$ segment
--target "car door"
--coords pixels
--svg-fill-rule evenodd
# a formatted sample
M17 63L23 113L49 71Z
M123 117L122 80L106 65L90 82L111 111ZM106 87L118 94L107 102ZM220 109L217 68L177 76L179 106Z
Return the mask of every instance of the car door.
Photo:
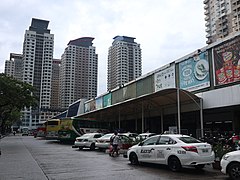
M155 147L158 140L159 136L156 136L152 137L148 139L141 143L140 142L140 147L138 152L139 156L139 161L146 162L152 162L156 161L156 158Z
M157 163L161 164L165 164L167 163L167 159L173 150L174 146L175 143L176 145L176 141L175 141L171 138L168 136L162 136L158 139L160 140L156 143L155 149L156 153L156 159Z

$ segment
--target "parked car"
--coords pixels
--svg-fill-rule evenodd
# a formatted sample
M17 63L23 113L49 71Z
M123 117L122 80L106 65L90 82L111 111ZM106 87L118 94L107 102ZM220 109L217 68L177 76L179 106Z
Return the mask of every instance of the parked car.
M74 143L75 147L78 147L79 149L80 150L84 148L90 148L90 150L94 150L95 148L96 139L101 137L104 134L100 133L89 133L85 134L79 137L77 137Z
M139 134L136 138L136 141L140 142L148 138L149 137L156 135L156 133L143 133Z
M144 162L160 164L167 164L172 171L179 171L182 166L190 165L188 166L194 166L199 169L204 168L205 164L213 163L215 158L214 153L210 144L206 143L202 143L202 142L192 137L186 135L176 134L171 134L165 135L156 135L149 138L138 144L133 146L129 149L127 153L127 157L132 164L138 164L138 162Z
M124 153L124 151L126 152L128 148L132 146L133 144L133 140L127 136L123 134L118 134L120 141L119 143L120 153ZM101 137L96 140L96 147L97 147L101 150L105 150L109 148L110 144L110 139L112 135L113 137L113 133L108 133L110 134L105 134L105 135Z
M236 150L238 151L234 151L227 153L222 157L221 162L221 171L223 174L227 174L229 175L231 179L236 180L236 179L240 179L240 150Z
M132 139L134 141L135 141L137 136L139 135L136 133L126 132L128 133L121 133L121 135L125 135Z

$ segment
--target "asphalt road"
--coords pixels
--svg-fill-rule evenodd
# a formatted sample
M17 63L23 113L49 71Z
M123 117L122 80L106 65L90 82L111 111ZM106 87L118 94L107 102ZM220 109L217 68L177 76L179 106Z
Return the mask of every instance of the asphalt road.
M136 166L129 164L129 161L121 156L114 158L103 152L95 151L91 151L87 149L82 150L74 149L68 144L62 144L57 141L52 141L39 138L34 138L31 136L11 136L3 138L0 143L0 147L2 151L2 155L0 157L0 180L16 179L33 180L49 179L54 180L83 180L81 179L95 180L170 180L174 179L179 180L195 180L199 179L210 180L214 179L219 180L228 180L227 176L223 175L220 171L214 170L209 166L205 167L204 170L197 170L194 168L184 167L182 171L177 173L170 171L167 167L163 165L143 164Z

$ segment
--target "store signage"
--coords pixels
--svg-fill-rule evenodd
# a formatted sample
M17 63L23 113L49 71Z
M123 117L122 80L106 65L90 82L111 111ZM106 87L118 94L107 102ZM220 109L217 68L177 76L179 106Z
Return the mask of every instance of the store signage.
M240 80L240 37L238 37L234 39L226 42L226 43L220 45L213 48L214 65L215 69L215 85L219 85L226 84L238 81Z
M201 53L196 55L180 63L179 64L179 77L180 89L188 90L189 91L193 91L208 87L210 86L209 71L208 53L207 52L203 52Z
M174 88L176 87L175 82L175 64L174 64L169 67L154 74L154 80L155 92L165 89L170 88Z

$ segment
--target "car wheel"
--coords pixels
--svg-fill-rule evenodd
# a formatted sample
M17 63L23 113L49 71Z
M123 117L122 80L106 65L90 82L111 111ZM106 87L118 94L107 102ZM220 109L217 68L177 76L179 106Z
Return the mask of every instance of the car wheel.
M238 163L234 163L230 165L228 169L228 173L231 178L232 179L236 180L234 179L240 179L240 164Z
M83 148L84 147L79 147L79 150L82 150Z
M198 170L200 170L204 168L205 166L205 164L201 164L193 166Z
M136 165L139 164L138 158L136 154L137 153L131 153L129 157L129 160L132 165Z
M93 142L90 147L90 150L95 150L95 144Z
M173 156L174 157L170 157L168 161L168 167L174 172L180 171L182 167L181 164L181 163L178 158Z

